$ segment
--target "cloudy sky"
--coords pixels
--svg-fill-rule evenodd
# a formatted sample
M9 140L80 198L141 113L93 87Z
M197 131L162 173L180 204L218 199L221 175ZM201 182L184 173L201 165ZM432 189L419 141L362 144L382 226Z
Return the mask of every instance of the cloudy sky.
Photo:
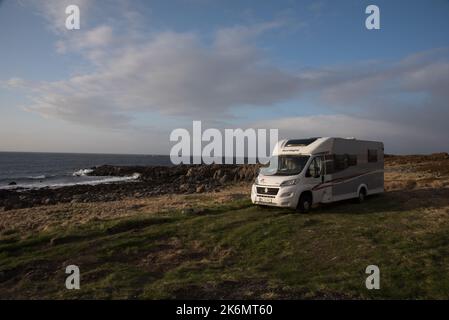
M169 133L176 128L191 128L193 120L203 120L203 128L279 128L281 137L346 136L384 141L387 153L420 153L449 151L449 0L403 1L365 1L361 0L323 1L171 0L167 1L121 0L0 0L0 151L33 151L168 154L170 148ZM81 11L81 30L65 29L65 7L76 3ZM365 8L370 4L378 5L381 12L381 30L365 29Z

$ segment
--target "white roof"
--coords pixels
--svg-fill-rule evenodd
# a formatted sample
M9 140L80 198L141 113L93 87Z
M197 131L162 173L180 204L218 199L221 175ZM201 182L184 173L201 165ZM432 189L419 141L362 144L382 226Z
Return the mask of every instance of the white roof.
M308 155L326 153L332 153L336 147L336 143L341 146L343 142L343 144L352 149L356 146L362 147L362 145L371 145L376 144L383 148L383 144L380 142L358 140L354 138L324 137L319 138L299 139L287 139L279 141L276 145L273 151L273 155L288 154L301 154Z
M332 147L332 138L328 137L321 138L316 138L316 140L309 144L293 143L288 142L296 142L294 141L302 142L298 139L287 139L279 141L275 147L273 151L273 155L288 154L303 154L308 155L323 152L330 151ZM306 138L302 140L307 140Z

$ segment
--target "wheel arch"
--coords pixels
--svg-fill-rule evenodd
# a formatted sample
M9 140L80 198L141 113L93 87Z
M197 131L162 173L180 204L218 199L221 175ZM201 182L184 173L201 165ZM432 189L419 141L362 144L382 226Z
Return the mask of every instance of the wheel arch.
M311 197L310 198L312 201L313 204L313 192L310 190L305 190L303 191L302 191L298 198L298 202L299 200L303 195L307 195Z
M359 185L357 191L357 196L358 196L361 190L364 189L365 189L365 195L368 195L368 188L366 184L363 183Z

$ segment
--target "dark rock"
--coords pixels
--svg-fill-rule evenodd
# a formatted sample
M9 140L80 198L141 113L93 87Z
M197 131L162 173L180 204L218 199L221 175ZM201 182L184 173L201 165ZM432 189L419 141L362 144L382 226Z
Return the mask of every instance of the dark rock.
M216 170L213 176L214 179L219 179L221 177L222 173L223 172L219 169L217 170Z
M227 181L228 177L226 174L219 180L221 184L225 184Z
M186 172L188 173L184 176L188 177L192 177L193 175L193 171L194 173L193 168L191 168Z
M16 185L18 184L14 181L11 182L7 185L11 186Z
M189 189L189 184L181 184L179 188L180 192L187 192Z
M206 187L203 185L201 185L196 188L196 193L202 193L206 191Z
M189 193L218 192L220 187L233 182L251 181L258 174L259 165L187 165L136 167L104 166L93 168L92 175L103 176L130 176L136 173L140 175L138 179L128 182L93 185L79 185L56 188L26 189L0 190L0 206L7 210L65 202L66 203L79 203L105 201L118 201L127 197L139 197L178 193L191 194ZM440 158L446 155L435 155Z
M27 204L21 201L17 198L9 198L11 199L7 199L4 203L4 210L6 211L11 210L25 208Z
M50 244L54 246L57 245L63 244L75 241L80 239L82 237L78 236L65 236L61 237L57 237L53 238L50 240Z
M54 201L50 198L46 198L42 199L42 204L47 205L54 203L52 202Z
M203 208L197 208L193 210L193 214L201 214L206 213L207 210Z

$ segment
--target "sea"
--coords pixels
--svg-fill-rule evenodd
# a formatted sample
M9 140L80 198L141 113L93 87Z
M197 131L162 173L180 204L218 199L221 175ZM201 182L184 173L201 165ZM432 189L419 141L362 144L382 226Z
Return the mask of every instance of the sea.
M137 179L138 176L134 175L126 177L100 177L87 175L94 167L102 165L141 166L150 166L154 165L171 166L170 156L161 155L134 155L112 154L87 154L65 153L45 153L23 152L0 152L0 189L27 188L60 187L81 184L95 184L116 182Z

